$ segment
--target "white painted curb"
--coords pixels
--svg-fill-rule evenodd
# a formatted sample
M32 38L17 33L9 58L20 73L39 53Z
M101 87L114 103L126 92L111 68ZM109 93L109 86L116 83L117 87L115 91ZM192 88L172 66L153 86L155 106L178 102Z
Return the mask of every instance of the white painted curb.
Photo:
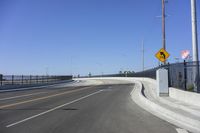
M143 93L142 95L142 90L143 86L141 82L137 80L133 81L136 83L135 86L135 87L131 93L131 96L133 100L134 101L141 107L150 112L156 116L169 122L173 124L188 130L192 132L199 133L200 133L200 121L196 120L190 118L176 113L153 102L144 97Z

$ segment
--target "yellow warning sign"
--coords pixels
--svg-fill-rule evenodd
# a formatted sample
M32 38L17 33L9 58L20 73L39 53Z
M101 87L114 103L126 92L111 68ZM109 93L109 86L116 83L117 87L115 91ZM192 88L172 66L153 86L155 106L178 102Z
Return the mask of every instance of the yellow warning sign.
M161 49L155 54L156 58L162 62L165 62L170 55L166 50L162 48L163 49Z

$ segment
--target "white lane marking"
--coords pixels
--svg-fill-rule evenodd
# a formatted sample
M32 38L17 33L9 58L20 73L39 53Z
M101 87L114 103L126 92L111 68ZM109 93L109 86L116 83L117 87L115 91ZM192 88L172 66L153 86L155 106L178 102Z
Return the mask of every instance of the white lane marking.
M10 124L6 126L8 128L16 125L24 122L37 117L40 116L41 116L50 112L54 111L55 110L63 107L71 104L79 101L91 96L99 93L103 91L101 90L98 91L90 94L77 99L67 103L61 105L51 109L38 114L24 119L14 123Z
M188 133L188 131L184 129L178 128L176 128L176 131L179 133Z
M113 89L104 89L101 91L113 91Z
M13 99L18 98L25 97L33 95L41 94L45 93L49 93L47 92L37 92L39 93L34 93L22 95L10 97L8 97L0 99L0 101Z

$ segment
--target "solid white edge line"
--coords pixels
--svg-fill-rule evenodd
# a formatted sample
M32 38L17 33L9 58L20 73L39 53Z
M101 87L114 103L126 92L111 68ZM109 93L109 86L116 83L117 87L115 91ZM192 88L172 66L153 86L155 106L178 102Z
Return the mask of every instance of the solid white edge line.
M32 116L19 121L8 125L6 127L8 128L16 125L24 122L37 117L42 115L46 114L55 110L63 107L71 104L79 101L86 98L96 94L102 92L102 90L99 90L99 91L92 93L88 95L84 96L72 101L61 105L51 109L43 112L36 115L34 115Z
M188 133L188 131L184 129L178 128L176 128L176 131L179 133Z

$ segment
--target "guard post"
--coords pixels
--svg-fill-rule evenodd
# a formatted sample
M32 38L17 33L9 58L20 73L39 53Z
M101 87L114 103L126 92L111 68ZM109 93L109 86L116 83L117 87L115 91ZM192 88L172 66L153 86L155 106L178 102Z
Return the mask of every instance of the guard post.
M168 70L167 70L163 68L160 69L159 68L156 72L156 76L157 88L157 96L169 96L169 92L168 79Z

